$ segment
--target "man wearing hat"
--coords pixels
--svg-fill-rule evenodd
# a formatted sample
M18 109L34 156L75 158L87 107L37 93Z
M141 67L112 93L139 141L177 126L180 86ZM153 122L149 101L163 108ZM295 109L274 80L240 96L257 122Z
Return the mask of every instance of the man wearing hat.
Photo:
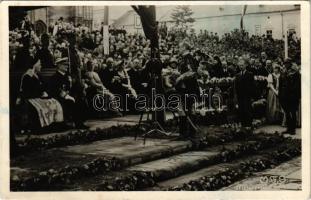
M72 96L70 92L72 87L72 82L71 78L68 74L68 69L69 65L68 58L64 57L66 58L61 58L56 61L57 69L56 73L51 77L50 82L50 95L54 98L58 100L61 104L64 111L65 120L67 120L71 119L75 123L75 127L81 129L89 128L83 124L85 114L83 113L85 106L82 102Z
M299 72L296 68L291 58L287 58L284 63L285 67L284 71L283 72L280 77L279 84L279 97L280 103L282 107L284 110L286 117L286 123L287 129L282 133L286 133L294 135L295 134L296 124L296 113L298 109L299 105L299 101L301 97L301 76Z

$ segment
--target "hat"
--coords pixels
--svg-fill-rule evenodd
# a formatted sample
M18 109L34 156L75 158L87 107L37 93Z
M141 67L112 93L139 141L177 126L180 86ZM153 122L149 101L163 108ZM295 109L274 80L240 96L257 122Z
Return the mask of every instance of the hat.
M65 65L69 65L68 58L69 57L66 57L62 58L58 58L55 62L56 65L61 65L59 64Z
M112 57L108 57L106 61L106 63L113 63L113 58Z
M132 61L135 63L139 63L140 62L137 58Z
M185 51L182 56L184 57L191 56L190 53L190 51Z
M281 67L279 64L275 63L273 63L273 68L276 69L280 69Z
M114 66L121 66L119 65L123 64L123 60L118 61L114 62Z
M203 65L207 65L209 63L206 61L199 61L201 62L199 64Z
M200 54L201 54L201 51L198 47L195 51L195 53Z
M177 65L178 62L176 58L174 57L170 59L170 63L176 63Z
M291 64L292 63L292 59L290 58L286 58L284 62L284 64Z

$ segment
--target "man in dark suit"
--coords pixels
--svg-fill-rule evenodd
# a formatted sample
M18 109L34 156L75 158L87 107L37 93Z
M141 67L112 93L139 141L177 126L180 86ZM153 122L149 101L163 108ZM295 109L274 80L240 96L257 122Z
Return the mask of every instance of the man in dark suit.
M238 114L241 121L243 127L250 129L252 125L252 107L251 103L255 89L254 82L254 75L250 72L247 69L248 60L244 58L240 57L238 63L239 66L241 71L237 75L236 73L235 84L235 88L236 98L238 105Z
M301 77L300 73L295 67L292 61L289 57L288 59L286 59L284 63L285 67L285 71L281 74L279 82L279 95L280 103L285 112L286 118L286 120L287 130L282 133L288 133L293 135L295 134L296 124L296 113L298 109L301 96Z
M83 112L84 105L81 105L80 101L79 101L70 94L70 91L72 87L72 82L71 78L68 74L68 68L69 64L68 62L68 58L62 58L56 61L57 66L57 70L55 74L51 77L50 84L50 95L61 103L64 113L65 119L68 121L72 120L75 124L76 129L77 128L82 129L88 128L83 123L85 119L86 118L82 117L86 115Z
M133 62L133 66L128 72L128 76L129 74L131 84L135 91L139 94L147 94L147 85L150 81L150 78L149 80L148 75L145 69L137 58Z

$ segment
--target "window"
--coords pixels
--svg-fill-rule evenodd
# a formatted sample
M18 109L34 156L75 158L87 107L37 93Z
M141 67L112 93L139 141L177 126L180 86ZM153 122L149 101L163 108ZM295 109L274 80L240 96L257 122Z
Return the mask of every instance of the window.
M266 33L267 38L272 38L272 30L267 30Z
M291 34L295 33L296 32L294 28L290 28L292 29L288 29L288 33Z
M255 25L255 35L256 35L260 36L261 34L261 25Z

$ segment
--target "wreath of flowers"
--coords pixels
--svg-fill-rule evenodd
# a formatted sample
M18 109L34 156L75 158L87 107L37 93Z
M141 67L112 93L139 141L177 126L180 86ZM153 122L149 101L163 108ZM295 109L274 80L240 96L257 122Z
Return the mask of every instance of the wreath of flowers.
M222 187L229 185L234 182L243 178L250 173L264 170L301 154L300 148L298 140L294 140L286 138L276 139L278 138L274 136L261 142L257 142L256 144L249 143L240 145L236 150L230 150L232 151L225 150L218 155L215 159L216 163L223 162L227 162L239 156L243 156L246 153L254 152L265 148L272 147L281 140L286 140L286 145L273 152L265 154L266 159L256 159L245 162L241 162L239 166L235 168L226 168L226 170L218 172L213 177L203 177L198 180L192 181L186 184L169 188L168 190L173 190L177 191L184 190L216 190ZM157 182L157 178L153 173L149 172L134 171L122 177L117 177L113 180L105 181L94 190L99 191L133 191L155 186Z
M136 126L126 125L121 125L117 126L113 126L109 128L96 128L96 130L75 130L71 131L67 134L56 135L50 136L46 138L41 138L37 137L33 138L30 137L23 140L17 142L17 154L22 154L38 150L48 149L49 148L66 146L71 145L84 144L89 143L95 141L109 139L118 137L129 136L133 136L136 134L143 134L147 128L146 125L140 127Z
M219 172L211 176L206 176L202 177L197 180L193 180L180 186L171 187L167 190L174 191L213 191L229 185L237 181L247 177L250 173L258 172L272 167L290 159L296 156L301 155L301 151L299 143L295 143L295 146L289 145L289 144L284 147L269 153L265 153L265 158L255 159L240 163L237 167L227 168L223 171L219 171Z
M215 87L228 87L232 86L233 82L235 81L235 77L228 77L218 78L214 77L209 80L206 80L206 83L204 83L208 86ZM257 82L263 82L267 81L267 77L263 76L254 76L254 80Z

